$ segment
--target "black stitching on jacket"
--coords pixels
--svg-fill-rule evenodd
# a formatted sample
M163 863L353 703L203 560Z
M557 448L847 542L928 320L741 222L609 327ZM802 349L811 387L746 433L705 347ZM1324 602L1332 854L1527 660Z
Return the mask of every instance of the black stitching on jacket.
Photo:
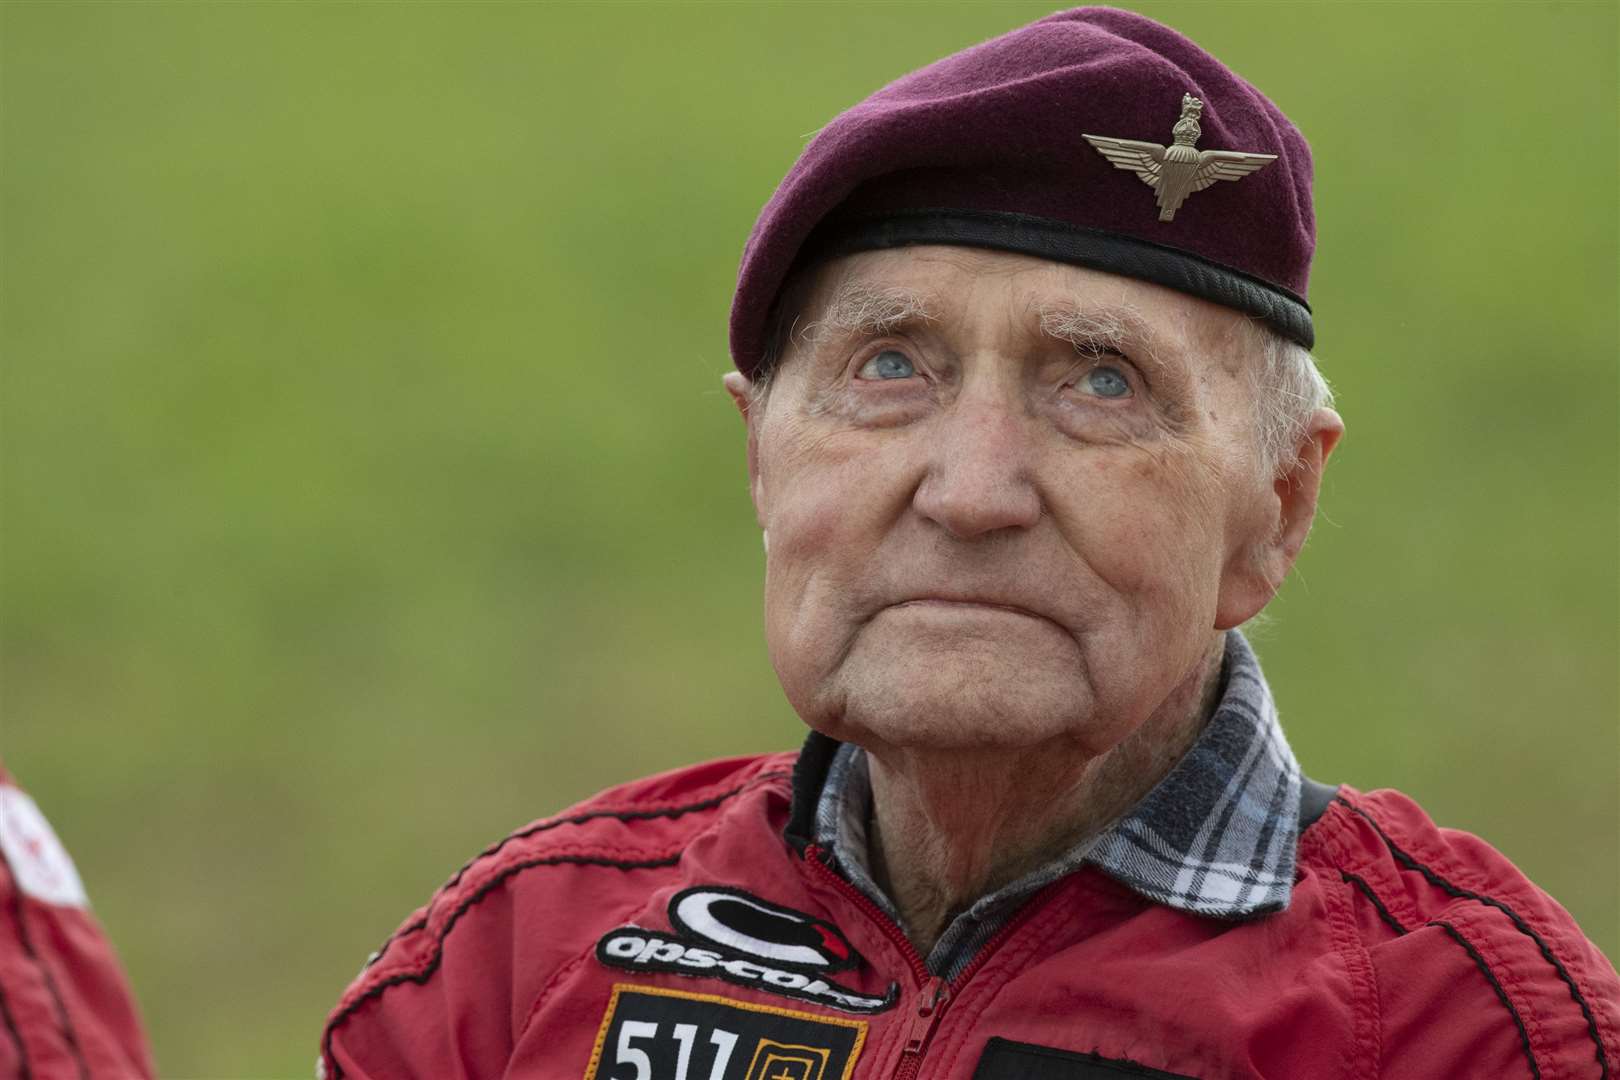
M1343 881L1354 884L1371 902L1382 920L1395 931L1398 936L1403 936L1408 933L1407 929L1394 917L1365 880L1347 872L1341 871L1341 877Z
M440 966L445 941L460 918L489 893L523 870L544 865L593 865L625 870L661 868L676 865L682 856L678 853L667 857L645 860L618 860L588 856L546 856L515 863L487 882L463 902L448 919L436 942L432 958L422 971L402 973L383 980L356 999L332 1019L327 1028L323 1042L323 1056L333 1064L333 1072L328 1080L340 1080L341 1070L332 1056L331 1045L333 1033L358 1007L393 986L408 982L424 985Z
M38 971L55 1009L64 1043L76 1065L80 1080L89 1080L88 1064L79 1045L64 1001L48 968L34 947L26 925L20 885L5 854L0 851L0 867L12 881L11 914L16 926L16 934L24 952ZM7 1025L11 1027L12 1019L8 1011L6 1015ZM21 1047L20 1037L16 1040Z
M4 993L0 991L0 1017L17 1051L19 1072L17 1080L31 1080L31 1072L27 1053L14 1019L6 1002Z
M441 893L456 886L474 864L497 853L511 842L565 825L579 824L601 818L613 818L624 821L677 818L688 813L711 808L751 788L790 775L784 770L772 770L760 774L741 785L704 800L679 806L645 811L601 810L542 820L511 834L488 847L464 864L437 892ZM372 955L372 962L379 958L397 938L423 928L428 920L425 916L394 931Z
M1537 945L1543 957L1555 970L1564 983L1586 1021L1589 1035L1596 1047L1596 1059L1600 1066L1600 1079L1606 1080L1610 1075L1606 1053L1592 1012L1573 978L1542 937L1531 927L1505 902L1467 890L1455 885L1399 848L1371 815L1340 797L1349 808L1369 822L1398 861L1407 868L1417 870L1430 883L1454 897L1471 899L1502 911L1520 932L1530 937Z
M1485 977L1501 1002L1511 1015L1519 1035L1522 1049L1530 1068L1532 1076L1538 1080L1541 1074L1530 1044L1528 1033L1522 1019L1482 956L1452 925L1443 921L1431 921L1425 925L1440 927L1462 947Z
M464 901L449 918L435 946L434 956L425 970L415 975L405 973L383 981L350 1004L329 1023L323 1041L323 1058L331 1061L331 1034L359 1005L392 986L408 981L424 984L441 963L443 945L450 931L465 911L478 902L492 889L516 873L534 866L566 864L603 866L625 870L676 866L681 856L677 855L653 860L627 861L581 856L559 856L541 857L517 863L505 870ZM709 798L680 806L641 811L591 811L566 817L545 820L510 835L464 865L444 888L453 887L474 863L498 851L510 841L558 827L609 816L621 820L641 820L678 817L690 812L712 808L743 792L788 775L785 770L768 770L733 788ZM397 931L373 957L373 963L395 938L425 926L425 917ZM334 1075L328 1080L340 1080L341 1070L333 1059Z

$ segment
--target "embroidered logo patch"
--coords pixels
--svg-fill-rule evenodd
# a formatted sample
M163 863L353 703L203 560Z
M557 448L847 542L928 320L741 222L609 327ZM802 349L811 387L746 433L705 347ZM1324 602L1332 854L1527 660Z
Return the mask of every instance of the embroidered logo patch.
M665 1080L849 1080L867 1035L867 1022L817 1016L792 1010L731 1001L721 997L622 983L615 985L583 1080Z
M822 970L840 970L855 966L861 959L841 932L830 923L759 899L734 888L712 886L689 889L672 898L668 911L672 922L677 928L734 951L766 960L781 966Z
M852 1013L875 1013L894 1006L899 992L895 984L883 998L862 994L828 979L823 973L855 968L863 960L834 925L730 887L707 886L684 890L671 899L668 910L675 932L663 933L636 926L619 927L598 941L597 958L605 965L633 971L662 971L694 977L715 977L738 985L813 1002Z

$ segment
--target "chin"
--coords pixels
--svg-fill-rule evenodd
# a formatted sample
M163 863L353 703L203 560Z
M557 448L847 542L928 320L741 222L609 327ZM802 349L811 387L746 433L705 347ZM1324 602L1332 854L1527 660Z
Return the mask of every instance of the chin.
M812 724L831 736L872 748L881 745L899 748L975 751L1030 749L1057 743L1078 744L1077 749L1091 743L1099 733L1085 730L1095 712L1093 694L1071 665L1060 671L1004 662L1002 656L971 655L935 657L898 675L888 668L868 669L856 654L845 664L827 697L832 708L816 711L827 718L827 724Z

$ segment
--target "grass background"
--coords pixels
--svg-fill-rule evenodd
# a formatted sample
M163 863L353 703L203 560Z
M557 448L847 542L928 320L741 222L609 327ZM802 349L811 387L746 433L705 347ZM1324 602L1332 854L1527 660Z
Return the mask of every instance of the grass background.
M0 6L0 633L0 754L56 822L127 965L167 1077L308 1076L323 1016L370 949L466 857L506 831L610 783L701 758L794 746L801 734L765 660L758 615L762 555L745 492L740 425L719 386L734 268L753 216L805 141L831 115L908 69L1052 11L1052 4L563 5L410 3L11 3ZM1612 958L1620 955L1620 571L1617 430L1617 8L1612 3L1470 4L1140 3L1255 81L1296 120L1315 146L1320 243L1312 290L1322 358L1348 423L1309 550L1257 641L1301 762L1318 779L1405 788L1441 822L1482 833L1561 900Z

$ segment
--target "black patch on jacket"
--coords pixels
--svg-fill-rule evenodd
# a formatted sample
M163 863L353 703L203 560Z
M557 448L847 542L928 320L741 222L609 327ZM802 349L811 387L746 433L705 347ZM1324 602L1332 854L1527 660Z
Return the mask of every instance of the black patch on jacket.
M865 1045L867 1021L822 1017L786 1009L736 1002L715 996L621 983L614 987L584 1080L605 1080L614 1076L699 1077L715 1080L839 1080L848 1075Z
M1106 1059L1095 1053L1086 1054L992 1037L979 1061L972 1080L1119 1080L1126 1077L1150 1080L1197 1080L1184 1074L1174 1074L1122 1059Z

